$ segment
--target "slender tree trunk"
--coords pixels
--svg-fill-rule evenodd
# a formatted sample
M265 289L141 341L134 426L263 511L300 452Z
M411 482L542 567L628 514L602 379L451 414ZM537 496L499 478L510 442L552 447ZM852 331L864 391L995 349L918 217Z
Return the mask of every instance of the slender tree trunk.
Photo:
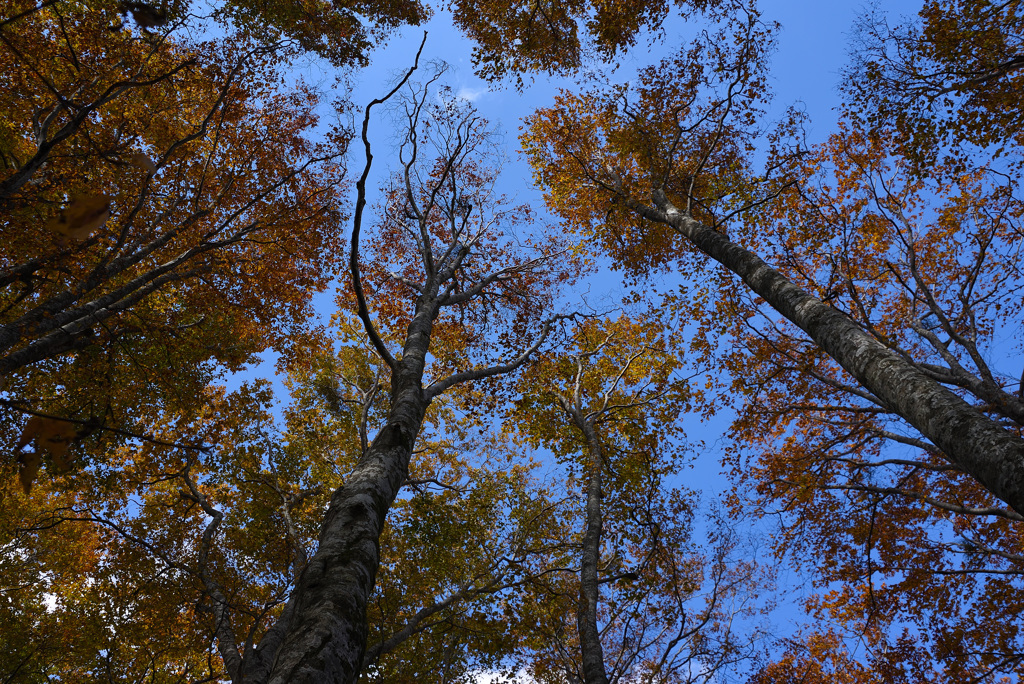
M657 190L654 199L657 210L629 199L630 207L647 218L670 226L702 252L741 277L748 286L781 314L805 331L818 345L891 410L905 419L938 447L952 463L973 477L993 494L1019 513L1024 514L1024 440L1007 431L956 395L930 378L899 354L880 343L850 318L804 291L753 253L730 241L727 237L680 212L670 204L662 191Z
M588 470L586 508L586 524L582 547L580 577L580 592L577 613L577 625L580 642L584 680L587 684L609 684L605 668L603 651L597 622L597 610L599 595L599 581L598 574L602 528L602 485L603 455L601 446L594 426L582 416L577 414L572 417L586 438L589 459Z
M319 546L307 565L288 604L295 609L267 679L254 672L250 681L267 681L273 684L351 683L357 681L363 660L367 637L366 610L368 598L373 589L380 559L379 538L387 513L405 479L415 441L430 402L422 390L422 375L436 308L435 302L421 299L410 328L402 359L397 363L392 378L392 404L387 423L374 440L349 479L333 495L320 535Z

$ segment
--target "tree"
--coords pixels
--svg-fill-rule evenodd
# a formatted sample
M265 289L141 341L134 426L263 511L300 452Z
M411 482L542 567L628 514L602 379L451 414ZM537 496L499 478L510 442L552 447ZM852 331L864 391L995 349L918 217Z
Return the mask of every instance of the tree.
M376 389L387 382L382 363L350 325L336 356L326 357L316 346L292 360L293 403L285 409L283 430L276 426L268 387L248 387L234 393L206 392L198 415L160 416L151 443L122 445L98 467L77 470L38 483L29 497L6 492L0 522L7 539L0 568L3 585L19 588L1 613L2 671L34 681L53 675L67 681L88 681L100 676L133 681L153 676L171 681L221 681L243 664L277 619L310 559L332 490L345 481L365 453L361 437L387 417L388 396ZM422 429L418 449L382 537L382 563L368 609L370 647L361 665L364 678L388 681L396 672L433 682L438 667L449 677L480 667L495 668L521 650L519 624L532 609L521 590L560 562L562 505L534 481L528 465L493 441L473 437L480 423L439 399Z
M342 132L318 149L301 136L314 121L315 92L302 88L291 94L246 90L256 72L271 81L275 52L232 39L221 45L175 45L165 37L110 32L102 14L67 15L62 5L18 14L19 37L6 40L11 73L20 74L29 100L6 99L12 123L34 118L40 130L7 135L4 160L10 171L4 197L21 239L8 242L5 370L12 373L6 406L35 416L7 438L19 447L23 483L27 492L42 461L60 476L81 453L101 454L125 437L157 450L137 454L140 469L160 468L159 448L207 449L194 435L160 437L161 422L178 412L194 416L210 398L202 388L214 374L212 358L235 368L269 344L293 343L312 291L322 288L333 267L340 169L333 163L346 141ZM486 241L494 219L520 221L512 212L490 214L489 174L470 157L487 139L483 121L438 108L432 123L445 132L439 165L418 180L422 141L415 130L425 109L424 95L410 106L405 189L392 192L393 211L404 203L417 209L423 253L410 241L394 256L407 261L418 255L423 272L419 294L407 279L373 285L419 302L404 355L396 362L371 324L372 336L394 373L391 424L368 451L363 483L385 487L380 519L401 484L418 427L429 402L446 387L509 371L522 364L551 327L550 320L536 342L495 366L461 351L448 361L461 371L445 377L443 364L436 365L439 380L425 392L420 385L431 335L461 328L444 318L478 320L479 350L503 348L489 333L499 321L509 324L506 340L528 333L528 322L544 307L544 255L516 263L513 239ZM234 636L229 598L207 570L222 517L193 457L168 477L184 486L186 505L213 519L202 534L201 557L190 569L157 560L190 575L201 587L229 676L265 676L272 662L263 657L293 615L309 618L301 609L290 612L256 652L252 632L241 640ZM258 615L278 605L282 586L253 581ZM389 450L386 461L397 481L375 482L372 461ZM91 459L77 461L73 476L91 477L108 466ZM281 490L281 516L309 497ZM124 56L117 62L85 46L110 42ZM314 570L306 570L300 592L316 586ZM310 562L316 569L331 550L324 544ZM397 230L406 219L392 214L384 230ZM365 635L365 615L359 610L356 629ZM47 204L67 207L63 214L42 210ZM364 608L375 566L359 600ZM365 202L365 175L360 184L360 216ZM377 544L380 526L361 543ZM147 549L142 533L128 538ZM358 247L353 252L353 272L358 275ZM52 247L53 230L66 235ZM345 494L361 486L355 476ZM360 653L346 665L359 668ZM179 362L183 373L166 373Z
M873 669L907 676L929 661L937 680L971 680L1018 672L1023 645L1008 607L1021 600L1019 514L1007 509L873 395L849 381L831 359L795 330L748 297L737 295L724 304L728 319L719 312L707 316L706 338L737 340L717 361L733 381L726 385L738 407L730 459L748 512L786 511L787 524L778 547L812 574L823 594L810 605L816 614L869 642ZM960 161L937 167L927 179L918 176L915 162L900 154L892 138L844 130L802 156L791 168L797 183L757 218L751 234L777 254L791 278L853 319L876 339L1007 429L1020 434L1020 378L1005 375L1007 359L999 353L999 339L1019 321L1021 206L1015 181L989 168L957 173ZM915 636L891 637L907 625L918 625Z
M554 496L550 486L540 488L528 471L518 454L504 453L495 445L481 445L488 460L473 466L474 455L436 451L432 468L420 456L414 463L414 472L431 473L435 478L411 477L408 486L415 494L394 504L382 542L382 565L368 609L371 637L363 665L364 679L383 682L402 680L449 682L471 677L473 671L512 672L511 663L523 659L531 615L537 611L530 589L558 570L565 553L563 520L565 504Z
M362 678L372 681L456 681L476 670L502 670L521 657L524 623L533 610L525 588L560 570L567 544L564 540L565 497L555 497L553 485L539 485L534 474L540 464L521 456L527 446L513 434L487 425L488 417L470 412L465 396L450 392L436 398L421 430L405 482L388 515L381 539L381 563L367 609L368 645L362 664ZM317 351L314 363L300 362L288 447L313 452L350 450L357 443L362 454L370 446L366 435L387 416L387 368L373 352L357 320L339 326L347 343L336 356L328 357ZM349 465L325 482L340 481L357 460L351 456L343 459ZM314 460L339 461L322 453Z
M314 54L339 67L367 64L369 54L376 45L384 42L393 30L405 24L418 25L430 16L431 9L416 0L352 3L329 2L305 3L288 0L271 3L258 3L251 0L231 0L220 5L211 14L201 15L205 8L187 0L148 2L133 0L122 2L111 0L41 0L11 0L0 20L0 30L25 29L25 24L47 13L61 15L69 10L73 14L86 9L105 25L106 33L97 35L97 44L105 44L119 34L137 31L147 38L161 40L178 30L200 28L212 19L224 26L229 23L233 33L263 44L293 43L302 51Z
M690 51L642 74L634 103L624 88L578 95L562 94L555 107L537 112L524 139L532 157L539 182L548 188L548 203L580 234L598 239L621 266L633 272L687 258L684 274L703 270L702 256L721 263L788 320L798 326L863 388L921 432L956 466L1018 512L1024 510L1024 442L873 337L850 318L799 287L753 252L730 240L724 232L734 218L776 197L788 180L773 176L757 178L744 161L763 88L765 33L752 12L729 33L740 36L733 42L727 33L692 47Z
M0 330L5 378L3 438L14 447L0 520L13 542L0 550L3 583L25 588L0 610L6 671L25 678L286 681L468 677L473 667L528 661L539 679L701 678L737 652L721 602L750 577L728 570L723 551L704 561L688 553L688 502L659 494L663 463L650 457L680 427L632 373L647 353L582 334L570 360L549 356L531 372L537 395L557 385L564 401L530 427L579 471L587 502L579 526L579 561L558 537L572 537L563 504L533 482L498 446L465 438L513 395L498 377L523 370L558 326L554 286L578 268L579 252L529 229L536 215L496 198L487 125L454 99L414 88L397 115L405 121L398 172L383 190L372 243L362 246L371 155L367 129L375 100L362 118L366 162L356 193L350 274L339 303L354 312L373 356L351 335L352 321L340 314L341 346L304 327L310 293L331 279L339 250L342 130L321 146L308 142L317 93L279 88L273 70L297 43L341 64L358 64L389 26L420 20L429 10L413 3L224 5L240 34L202 45L170 36L190 6L55 2L16 5L0 21L4 66L18 81L0 105L0 197L12 237L4 245ZM1011 108L1016 85L1015 3L927 9L924 28L891 37L915 67L930 59L942 74L907 103L963 95L944 123L908 116L895 133L852 126L814 151L791 147L787 130L775 135L768 172L753 172L771 32L748 7L716 2L677 5L724 24L629 85L567 95L535 117L525 139L553 205L576 235L599 243L631 277L672 266L691 281L672 306L701 326L695 348L736 376L737 436L764 453L756 464L735 461L743 487L791 507L785 547L817 553L822 581L843 583L810 606L837 631L813 633L757 677L869 680L837 642L840 630L858 630L871 650L864 658L883 680L986 677L1018 672L1022 649L1004 606L1018 603L1020 551L1011 530L1024 510L1020 398L980 343L1017 315L1019 210L1014 179L938 151L946 141L1000 146L998 129L976 119ZM593 56L610 62L668 16L658 3L484 3L457 4L465 29L479 41L477 68L492 79L577 69ZM271 428L270 394L260 385L229 393L207 386L222 368L236 368L268 345L284 352L299 394L284 435ZM901 95L897 60L865 60L866 77ZM711 259L745 279L755 296L737 288L732 275L709 275ZM713 587L707 605L692 608L704 569ZM929 625L934 634L893 636L905 621ZM963 35L984 37L978 60L960 47ZM784 315L761 325L758 295ZM962 619L966 603L996 627ZM619 320L637 342L654 333ZM909 459L891 455L892 443L917 449ZM922 180L922 158L937 170ZM468 536L482 543L451 550Z
M381 238L373 246L374 258L364 285L359 243L371 153L367 133L371 108L397 92L412 72L386 97L366 107L362 136L368 162L358 183L351 256L352 294L370 341L391 375L388 418L351 474L333 496L322 526L318 551L311 557L281 618L263 639L240 676L251 681L313 681L325 677L354 682L362 662L366 639L366 607L379 563L379 539L386 515L408 473L408 466L426 411L433 399L449 388L508 373L523 365L544 341L557 317L536 321L549 305L549 282L568 273L549 271L552 252L542 244L533 258L518 257L513 240L494 232L499 224L512 226L526 218L519 212L502 210L492 194L493 175L476 156L487 151L489 137L485 122L454 100L428 104L429 83L407 99L402 116L408 127L399 154L402 167L389 192L380 219ZM372 287L383 314L375 325L367 305L366 286ZM401 356L396 358L387 345L393 339L402 346ZM447 346L431 346L432 338L447 337ZM429 353L437 359L428 366L433 378L425 382ZM435 157L423 159L423 149L433 147ZM409 303L406 310L395 310L402 301Z
M278 567L284 536L276 526L225 524L223 511L244 498L226 488L231 477L218 476L218 471L237 474L239 462L251 467L255 452L237 447L252 439L252 428L265 413L266 391L206 392L203 415L163 414L164 424L153 430L163 440L108 448L102 463L41 481L27 497L5 486L1 523L4 530L3 585L20 587L5 604L4 622L0 631L4 644L3 672L22 681L94 681L100 677L114 680L211 681L218 679L223 669L211 653L209 636L222 616L217 587L230 587L232 601L255 604L257 610L274 606L274 582L247 562L246 550L265 543L272 551L263 570ZM227 527L233 543L224 545L216 543ZM272 499L263 493L256 500L276 508ZM195 439L200 444L185 446L185 439Z
M308 87L285 93L272 84L278 50L239 42L180 44L109 32L103 15L60 7L20 19L18 33L7 38L2 58L14 89L2 101L7 132L3 142L5 234L1 258L0 368L8 398L3 401L9 426L16 412L58 422L62 443L112 438L116 430L143 435L147 426L135 420L144 404L153 412L196 400L220 366L235 369L268 346L284 350L308 319L311 293L326 286L335 271L340 217L335 207L343 169L337 164L346 142L344 131L317 145L306 139L320 95ZM22 461L31 471L46 450L38 437Z
M892 28L884 16L872 11L860 21L855 56L847 71L844 86L849 111L873 129L892 128L898 133L910 159L925 173L929 164L945 154L962 159L972 145L984 149L986 155L1005 153L1016 158L1014 148L1019 146L1021 71L1024 66L1021 2L1013 0L1006 2L924 2L916 20L906 19Z
M800 640L792 640L780 660L759 669L750 680L750 684L773 684L785 682L799 682L803 684L874 684L878 682L902 681L887 677L883 679L873 667L864 665L843 649L842 641L833 632L819 633L815 632Z
M551 204L580 235L597 240L630 275L674 264L684 277L684 294L666 301L700 325L696 348L723 365L734 379L728 390L743 412L734 426L733 471L739 482L737 505L749 505L754 485L761 497L755 511L787 514L783 546L826 587L841 587L811 601L811 610L870 645L865 658L888 677L927 680L993 678L1018 671L1021 651L1011 607L1017 601L1020 553L1013 530L1019 519L1021 449L1018 380L1000 373L984 344L1017 319L1019 212L1015 178L997 167L970 167L966 155L953 155L921 177L918 154L901 131L859 131L854 123L820 147L809 151L788 143L799 132L795 118L773 140L768 176L750 172L744 156L760 84L757 43L748 35L743 48L705 72L693 57L642 74L635 95L626 89L562 96L554 108L538 113L526 138ZM707 273L707 256L742 278L751 290L737 289L732 275ZM718 81L718 92L701 101L693 92ZM922 627L916 635L893 636L908 622ZM768 267L757 254L775 260L779 270Z
M274 42L283 36L295 42L303 50L318 55L338 67L365 66L373 49L383 45L394 30L404 25L418 26L432 15L430 7L418 0L399 0L348 2L322 0L318 2L300 2L296 0L261 2L254 0L229 0L218 9L214 16L227 16L237 28L265 42Z
M575 681L598 684L639 679L662 682L707 681L726 667L750 655L730 624L737 614L750 610L744 605L757 568L751 563L727 564L728 542L705 556L689 537L696 495L683 488L665 489L670 478L677 476L682 457L680 413L691 399L688 381L677 376L681 363L677 352L666 343L667 333L653 315L632 319L622 316L615 320L586 319L578 325L570 345L561 354L546 354L528 369L530 391L519 401L525 429L538 446L547 447L570 468L569 482L578 482L582 519L575 554L579 572L554 578L543 599L545 617L535 627L538 655L529 670L541 682Z

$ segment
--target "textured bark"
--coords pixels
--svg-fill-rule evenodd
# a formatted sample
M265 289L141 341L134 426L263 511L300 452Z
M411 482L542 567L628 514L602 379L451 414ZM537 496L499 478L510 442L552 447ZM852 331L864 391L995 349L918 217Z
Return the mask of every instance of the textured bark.
M670 226L698 249L736 274L772 307L807 333L818 345L891 410L905 419L938 447L952 463L973 477L993 494L1019 513L1024 514L1024 441L1001 427L956 395L930 378L903 357L879 342L848 317L804 291L753 253L732 242L725 236L675 209L661 191L656 191L654 199L657 209L629 200L630 207L647 218Z
M474 283L458 283L459 271L480 235L462 235L469 216L453 214L453 207L435 203L436 196L456 182L454 167L465 159L467 141L474 139L479 120L471 116L446 120L449 137L438 149L444 163L421 188L412 181L421 179L409 170L417 163L418 119L428 100L428 88L417 89L407 109L411 150L403 147L405 197L418 225L417 255L423 270L423 283L402 282L418 293L400 357L392 355L372 320L360 276L359 244L372 152L367 132L372 108L388 100L403 86L416 68L415 64L385 98L373 100L364 111L362 133L366 162L359 180L349 263L358 316L374 349L391 373L391 399L388 419L344 485L334 492L321 529L318 549L306 565L285 610L286 626L269 631L267 649L258 648L258 661L246 681L279 684L311 684L315 682L356 682L364 661L367 635L366 609L380 563L379 538L388 512L407 476L414 444L432 398L452 385L508 372L522 366L546 338L554 319L546 321L538 340L510 363L456 373L423 389L423 376L433 328L442 306L449 305L458 284L472 290ZM434 258L432 221L439 218L458 226L439 260ZM502 273L533 271L536 263L530 262ZM421 193L431 199L422 214L416 200ZM272 662L268 676L263 664Z
M599 579L598 574L602 528L602 473L604 465L602 449L593 424L578 412L572 417L585 437L589 455L586 508L586 524L582 547L580 577L580 593L577 611L577 625L580 641L584 681L588 684L608 684L608 678L605 670L604 657L597 621L597 608L599 596Z
M424 364L436 309L436 301L421 298L412 322L402 358L396 365L392 383L392 405L387 423L374 440L348 481L334 493L321 532L318 550L309 561L290 602L294 604L294 614L267 681L273 684L312 684L316 682L355 682L361 670L367 638L366 612L367 600L373 588L380 558L379 539L386 515L407 475L411 454L429 402L421 387Z

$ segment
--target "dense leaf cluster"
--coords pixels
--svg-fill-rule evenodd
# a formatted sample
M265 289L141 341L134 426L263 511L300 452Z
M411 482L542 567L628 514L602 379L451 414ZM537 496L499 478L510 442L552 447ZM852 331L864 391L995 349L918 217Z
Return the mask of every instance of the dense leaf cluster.
M454 1L440 7L402 0L188 3L11 0L0 18L0 445L0 673L6 681L471 682L485 676L541 682L708 682L736 673L754 683L1010 682L1023 675L1024 380L1019 372L1024 204L1020 196L1020 2L926 2L917 18L893 25L877 11L863 20L836 131L809 145L797 114L766 123L775 27L750 2ZM499 189L504 150L489 123L444 85L445 67L413 68L369 105L294 77L297 57L351 70L367 64L392 31L447 11L476 47L471 59L482 78L523 88L535 74L603 75L565 90L526 120L521 141L554 222L537 207L511 204ZM758 620L772 605L773 565L787 562L808 578L807 626L781 640ZM717 512L687 468L715 450L685 436L704 421L723 428L728 512ZM680 20L700 22L695 38L620 84L616 64ZM609 264L633 291L601 312L576 296L573 284ZM371 127L386 107L398 141L381 189L372 189ZM269 349L277 353L284 393L259 380L229 391L220 384ZM742 540L751 521L775 521L768 565ZM335 286L337 313L320 325L313 298ZM354 130L322 125L323 113L341 122L360 107Z

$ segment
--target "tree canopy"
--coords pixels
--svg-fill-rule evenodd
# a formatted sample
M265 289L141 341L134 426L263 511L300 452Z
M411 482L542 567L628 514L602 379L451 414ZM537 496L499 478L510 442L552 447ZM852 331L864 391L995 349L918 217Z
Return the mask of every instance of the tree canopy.
M859 20L832 130L809 139L807 115L773 105L773 58L781 28L751 0L386 2L13 0L0 17L0 441L0 675L5 681L306 682L782 683L1010 682L1023 676L1024 375L1021 371L1022 214L1019 141L1020 1L925 2L915 18L870 10ZM402 71L362 102L350 85L397 32L448 18L469 42L465 58L488 86L524 98L541 78L560 85L510 139L457 90L450 66L431 61L427 36ZM543 201L521 200L505 174L517 139ZM278 359L273 380L245 374L268 350ZM786 582L802 584L802 603L787 609Z

